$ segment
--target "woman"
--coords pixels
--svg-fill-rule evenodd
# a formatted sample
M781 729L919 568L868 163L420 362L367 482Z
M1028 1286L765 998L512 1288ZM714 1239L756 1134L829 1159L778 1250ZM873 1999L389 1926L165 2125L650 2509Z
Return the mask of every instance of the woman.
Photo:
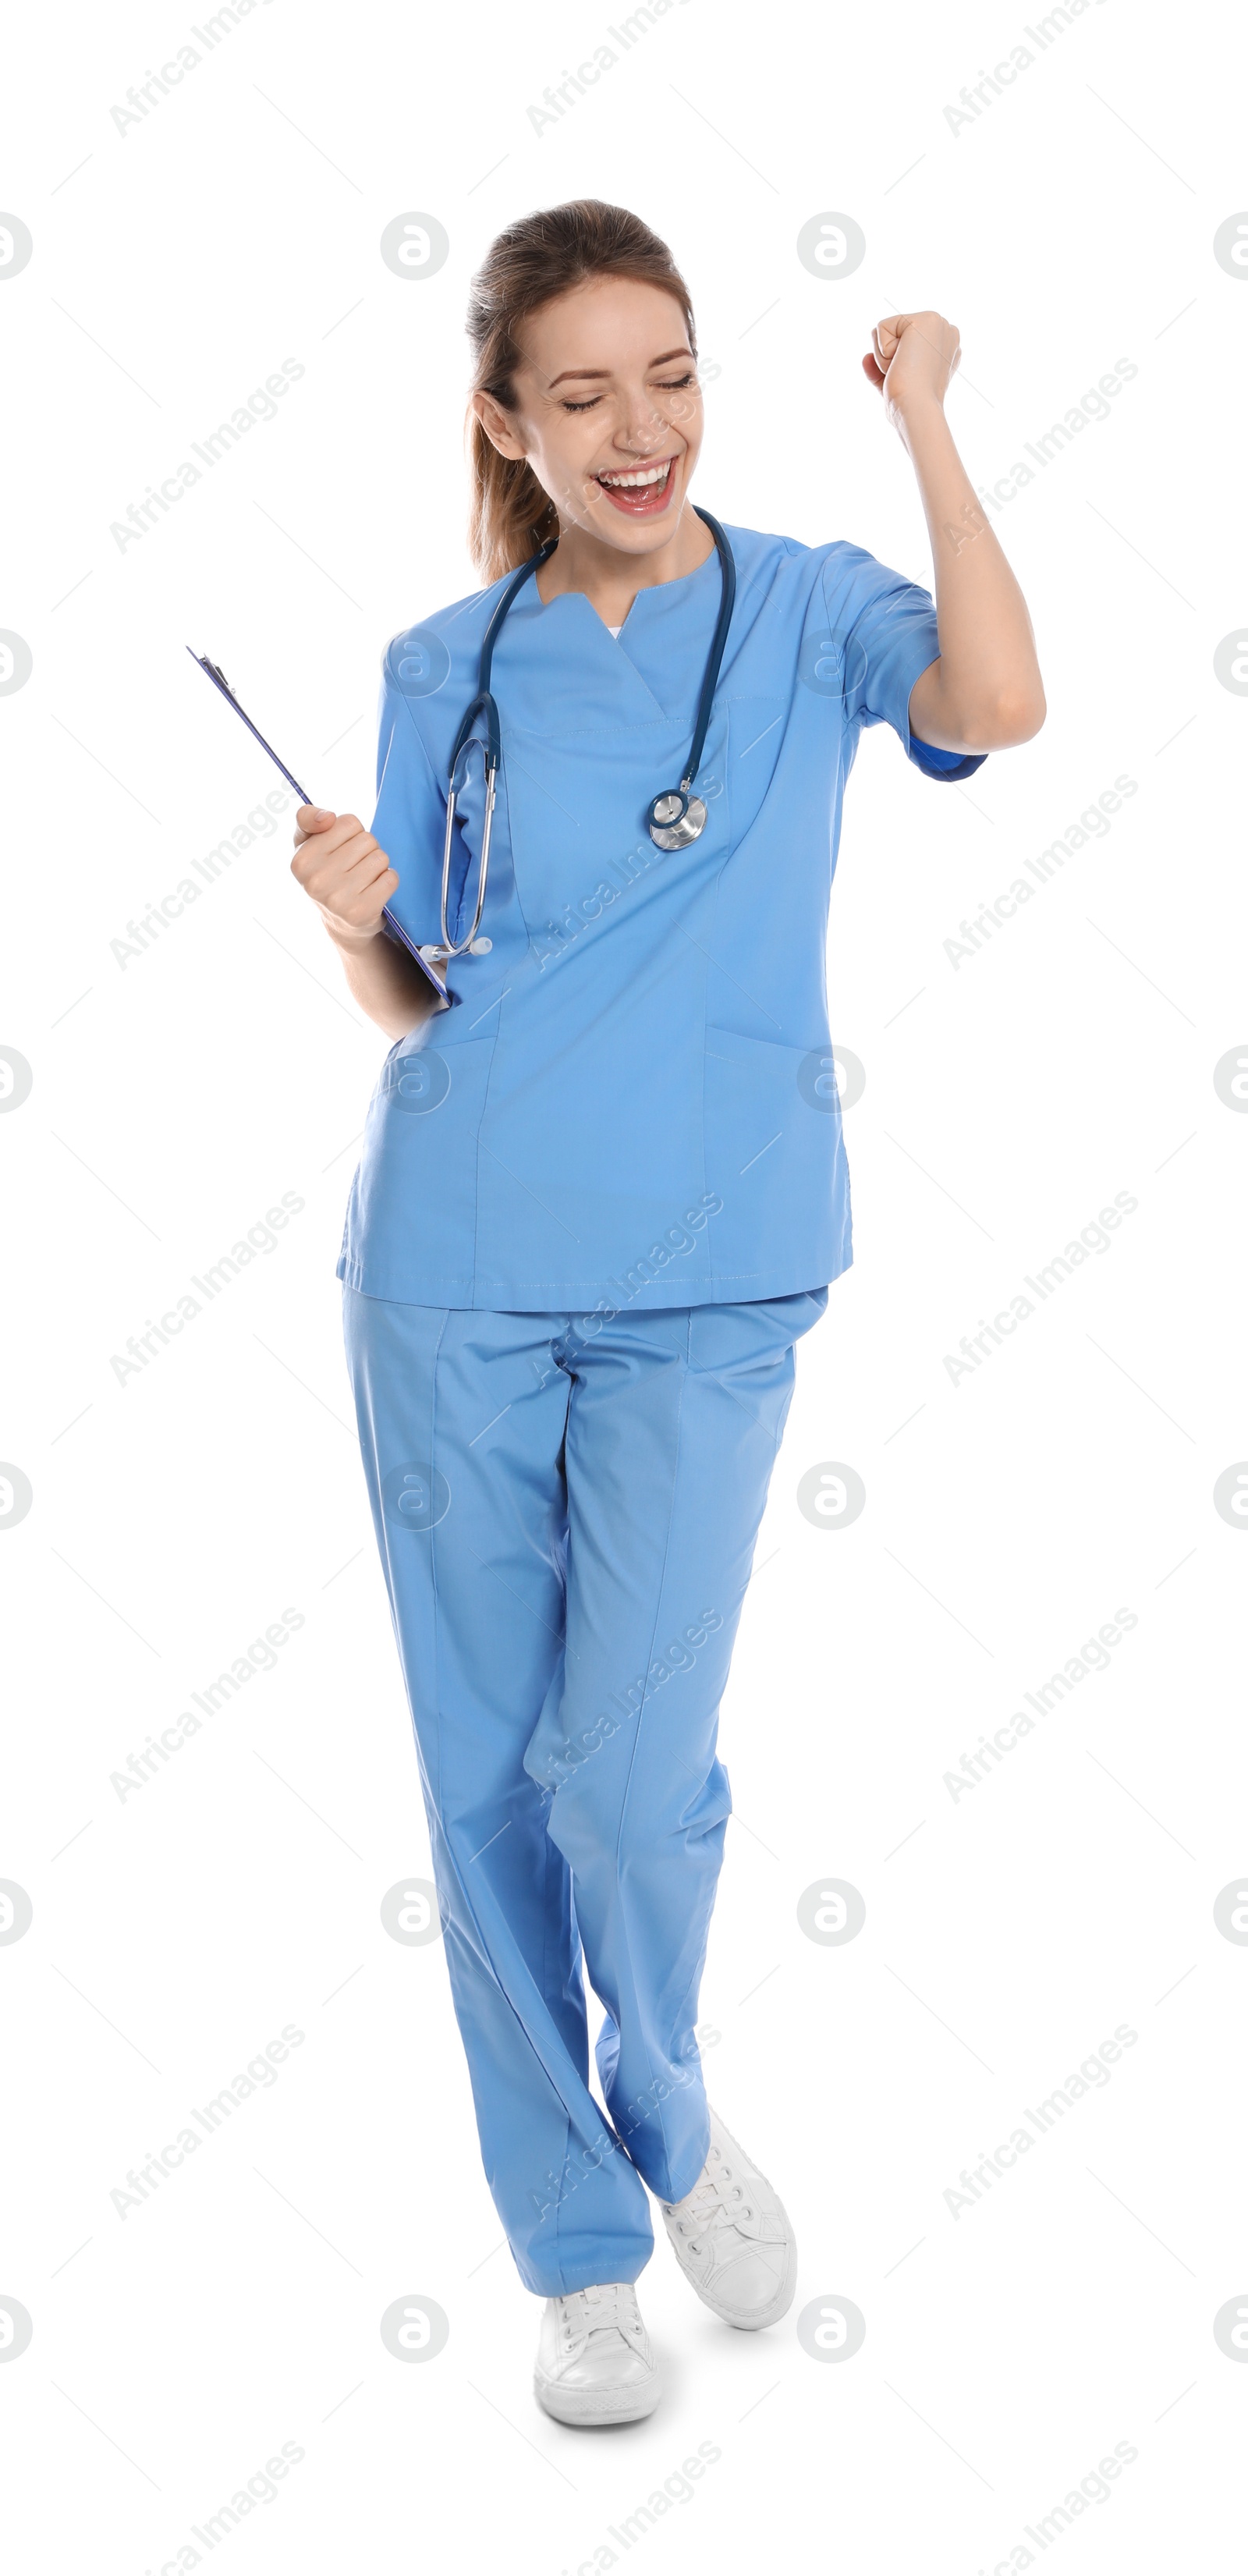
M707 2106L693 2029L730 1798L715 1729L757 1529L792 1393L795 1349L851 1258L849 1198L825 998L825 933L843 787L862 726L888 721L925 774L955 780L1038 730L1045 709L1027 610L957 457L941 404L960 351L956 328L931 313L880 322L865 367L914 463L932 536L937 601L851 543L807 546L699 517L688 500L703 430L691 299L665 245L625 210L586 200L524 218L495 241L473 288L472 549L486 586L395 639L386 655L375 827L303 807L293 872L319 907L359 1006L395 1040L371 1106L338 1269L366 1475L415 1726L454 2001L469 2064L485 2169L523 2281L545 2299L535 2383L539 2404L564 2423L602 2425L650 2413L661 2385L633 2287L653 2248L647 2186L693 2289L737 2328L771 2324L793 2298L796 2247L779 2197ZM480 750L451 759L488 640L502 737L485 906L477 885L487 801ZM591 2092L582 1961L605 2012L595 2056L607 2115ZM781 407L762 429L778 479L797 419ZM469 730L489 745L484 703Z

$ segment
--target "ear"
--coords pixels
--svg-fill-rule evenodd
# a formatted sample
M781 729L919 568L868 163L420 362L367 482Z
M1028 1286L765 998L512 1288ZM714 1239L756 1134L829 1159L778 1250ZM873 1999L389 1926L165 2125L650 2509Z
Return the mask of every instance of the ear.
M513 416L488 392L476 391L471 398L471 409L484 428L487 436L501 455L512 460L523 460L526 450L515 429Z

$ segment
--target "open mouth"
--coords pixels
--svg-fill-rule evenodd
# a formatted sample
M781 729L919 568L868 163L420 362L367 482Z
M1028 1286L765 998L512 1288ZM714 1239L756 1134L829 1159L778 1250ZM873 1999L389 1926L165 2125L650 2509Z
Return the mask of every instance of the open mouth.
M667 507L673 489L677 457L670 458L635 467L600 473L594 478L612 505L626 515L641 516L657 513Z

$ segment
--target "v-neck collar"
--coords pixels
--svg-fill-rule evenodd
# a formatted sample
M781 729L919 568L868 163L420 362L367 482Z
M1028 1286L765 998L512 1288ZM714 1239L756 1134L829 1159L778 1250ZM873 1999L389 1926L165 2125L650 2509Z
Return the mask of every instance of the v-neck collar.
M680 592L691 594L691 587L713 568L718 576L721 570L718 547L713 544L710 555L688 573L663 582L644 585L638 589L621 624L619 636L613 636L610 627L584 591L573 589L558 592L550 601L543 601L534 578L531 595L538 610L544 615L555 609L561 601L582 600L610 640L621 643L626 628L634 619L640 603L655 596L665 598ZM673 600L673 605L681 605L681 601Z
M674 581L650 585L637 593L615 638L584 591L565 591L544 604L532 581L522 589L501 631L495 661L495 686L505 679L504 719L528 729L521 707L537 712L548 702L549 680L538 682L538 670L559 672L561 700L572 681L586 721L609 726L656 722L691 727L719 594L718 550L713 557ZM519 654L521 668L509 667L512 652ZM536 646L536 670L528 659Z

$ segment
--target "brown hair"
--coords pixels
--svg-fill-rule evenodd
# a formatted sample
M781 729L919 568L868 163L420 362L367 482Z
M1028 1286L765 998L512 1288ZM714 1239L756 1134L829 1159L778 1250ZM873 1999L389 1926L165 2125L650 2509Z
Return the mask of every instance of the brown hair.
M523 357L514 337L515 325L559 295L594 276L611 275L656 285L669 291L681 305L695 358L696 343L690 294L666 244L631 212L596 199L581 199L525 216L499 233L472 282L466 327L475 352L473 390L489 392L508 412L516 408L513 376ZM557 510L525 460L502 457L470 407L468 425L471 483L469 541L472 558L487 586L520 565L558 530Z

